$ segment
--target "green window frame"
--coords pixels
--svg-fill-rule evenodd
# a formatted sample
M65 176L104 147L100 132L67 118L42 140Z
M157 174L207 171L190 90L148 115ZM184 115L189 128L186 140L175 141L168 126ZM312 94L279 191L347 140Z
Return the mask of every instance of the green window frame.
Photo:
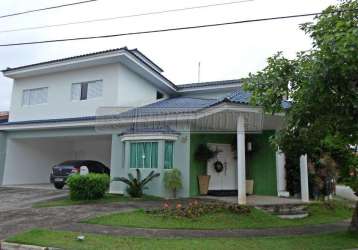
M158 168L158 142L131 142L130 145L130 168Z
M164 169L172 169L173 167L174 149L174 142L172 141L165 141L164 159Z

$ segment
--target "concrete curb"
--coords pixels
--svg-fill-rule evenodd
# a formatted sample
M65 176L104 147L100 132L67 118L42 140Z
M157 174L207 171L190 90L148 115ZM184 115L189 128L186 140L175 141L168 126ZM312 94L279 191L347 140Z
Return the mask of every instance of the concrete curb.
M60 250L59 248L45 247L36 246L32 245L27 245L15 243L11 243L3 241L1 242L0 243L0 249L3 250Z

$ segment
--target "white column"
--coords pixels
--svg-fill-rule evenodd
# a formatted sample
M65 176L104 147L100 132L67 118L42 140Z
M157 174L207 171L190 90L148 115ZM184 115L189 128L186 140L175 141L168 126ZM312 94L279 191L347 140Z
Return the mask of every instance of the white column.
M303 202L309 202L309 193L308 172L308 168L307 155L303 155L301 156L300 157L300 171L301 189L301 198Z
M285 161L285 157L284 153L280 150L276 151L276 164L277 182L277 188L278 196L280 196L281 192L286 192L286 178Z
M245 135L244 116L240 114L237 120L237 165L238 187L238 203L241 204L246 204L246 184L245 153Z

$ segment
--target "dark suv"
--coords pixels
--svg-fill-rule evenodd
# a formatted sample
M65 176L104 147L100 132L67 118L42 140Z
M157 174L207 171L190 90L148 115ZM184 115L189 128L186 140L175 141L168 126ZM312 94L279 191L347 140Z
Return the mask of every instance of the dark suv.
M104 173L110 175L110 169L107 167L102 163L97 161L87 160L69 160L71 161L66 161L56 165L52 167L52 171L50 175L50 182L53 183L56 189L62 189L66 183L66 179L67 179L69 175L73 174L81 172L80 171L80 167L85 165L88 169L89 173Z

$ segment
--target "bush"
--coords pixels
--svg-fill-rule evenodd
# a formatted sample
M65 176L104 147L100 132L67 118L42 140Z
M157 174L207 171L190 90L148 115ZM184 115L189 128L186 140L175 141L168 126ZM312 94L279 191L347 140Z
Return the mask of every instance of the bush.
M104 197L105 193L108 189L110 180L108 174L94 174L93 173L86 175L80 175L78 174L72 175L68 178L67 183L69 187L70 191L70 200L93 200L100 199Z
M181 172L177 169L173 168L175 169L169 170L164 174L164 181L165 187L173 192L173 197L176 198L177 190L181 188L182 186Z

